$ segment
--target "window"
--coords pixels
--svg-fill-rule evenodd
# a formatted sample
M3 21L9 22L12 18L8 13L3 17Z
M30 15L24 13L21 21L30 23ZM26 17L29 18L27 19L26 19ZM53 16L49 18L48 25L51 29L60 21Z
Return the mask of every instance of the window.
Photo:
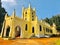
M32 27L32 33L34 33L34 27Z
M52 33L52 30L50 30L50 33Z
M6 37L9 37L10 27L8 26L6 30Z
M18 26L16 26L15 30L18 31L20 30L20 27Z
M32 14L32 19L34 17Z
M34 21L34 16L32 11L32 21Z
M25 30L27 31L27 23L25 26Z
M21 35L21 30L20 26L16 26L15 31L15 36L17 37Z
M34 17L34 13L32 11L32 17Z
M33 16L33 11L32 14Z
M46 28L46 32L49 32L49 30L50 29Z
M52 33L52 30L51 30L47 28L46 27L46 32Z
M27 14L27 12L24 13Z
M32 21L34 21L34 16L32 14Z
M40 26L40 31L42 31L42 28L40 24L39 28Z
M33 17L32 20L33 21L34 21Z

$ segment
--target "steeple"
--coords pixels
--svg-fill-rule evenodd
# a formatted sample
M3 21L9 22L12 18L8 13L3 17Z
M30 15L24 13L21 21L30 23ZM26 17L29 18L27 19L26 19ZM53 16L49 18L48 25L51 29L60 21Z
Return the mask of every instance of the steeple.
M0 9L1 7L1 0L0 1Z

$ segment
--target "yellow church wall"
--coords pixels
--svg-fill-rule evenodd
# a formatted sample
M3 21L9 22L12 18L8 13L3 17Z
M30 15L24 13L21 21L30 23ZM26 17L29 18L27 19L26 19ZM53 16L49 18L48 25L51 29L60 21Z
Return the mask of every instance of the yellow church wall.
M26 9L24 9L24 10L23 14L24 12L24 17L23 17L25 21L25 19L26 17L28 21L32 20L30 18L30 10ZM26 14L25 14L27 11L28 15Z
M36 15L36 11L34 7L33 10L29 4L29 7L27 8L23 8L22 11L22 18L16 16L16 14L15 9L12 15L10 16L9 17L6 13L5 19L5 23L3 27L4 29L4 35L3 36L5 37L7 32L7 28L10 27L9 37L7 38L11 37L9 38L16 38L16 36L20 33L20 38L31 38L33 36L42 37L40 36L49 35L56 34L57 30L56 32L56 28L54 24L52 27L47 23L45 21L39 20L38 21L38 17ZM18 32L16 28L17 27L19 27L19 29L21 32ZM52 33L51 32L47 32L47 30L50 31L51 29ZM27 28L26 30L26 26L27 24ZM40 27L41 25L41 29ZM35 20L32 20L33 19ZM34 30L34 31L33 32L33 30ZM1 34L2 34L2 33L1 32Z
M37 22L36 18L37 19L35 14L35 10L33 10L30 6L30 4L28 8L23 8L22 11L23 16L22 16L25 21L25 19L26 18L28 19L26 21L29 21L30 22L29 27L29 33L30 35L28 36L32 35L37 34L39 33L35 33L38 31L36 25L36 20ZM32 14L33 12L34 20L35 21L32 21ZM32 27L34 27L34 33L32 33ZM28 12L27 13L27 14L24 13ZM36 30L37 30L37 31L36 32Z
M14 21L14 25L15 23L14 27L18 26L18 24L21 28L22 33L22 37L27 38L29 38L31 34L31 28L29 27L31 27L29 22L23 20L18 18L15 18ZM25 26L27 23L28 27L27 31L25 30Z
M38 22L38 23L39 35L42 35L40 36L44 35L43 24L40 22ZM42 30L40 32L40 25L41 27Z
M4 34L4 38L6 35L6 31L8 30L6 30L8 27L9 26L12 28L11 22L12 24L11 18L10 20L11 17L8 18L6 18L5 21L5 27ZM10 29L10 31L9 34L11 31ZM7 23L6 24L6 22L7 22ZM10 38L10 35L9 36Z
M34 32L35 36L38 36L39 34L39 30L38 25L36 21L33 21L31 27L31 31L33 26L34 28Z
M42 31L39 31L41 35L44 34L42 35L47 35L45 34L49 35L53 34L53 30L51 34L51 32L47 32L46 29L52 30L52 29L49 24L46 23L45 25L45 22L41 21L43 22L39 22L39 23L42 27Z
M56 31L55 27L52 27L53 34L57 34L57 29Z

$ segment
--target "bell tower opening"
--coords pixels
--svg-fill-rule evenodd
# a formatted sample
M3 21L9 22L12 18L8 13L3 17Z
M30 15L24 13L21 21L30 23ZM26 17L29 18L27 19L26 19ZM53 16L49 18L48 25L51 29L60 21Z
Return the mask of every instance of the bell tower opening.
M36 13L35 8L32 8L30 4L29 4L28 8L24 8L23 6L22 11L22 17L24 20L31 21L35 21L36 17Z

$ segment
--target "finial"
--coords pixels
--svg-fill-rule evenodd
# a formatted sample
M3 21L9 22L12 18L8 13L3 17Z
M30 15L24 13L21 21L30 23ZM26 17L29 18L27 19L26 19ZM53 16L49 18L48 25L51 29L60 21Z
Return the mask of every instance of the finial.
M5 16L5 20L8 16L8 15L6 12Z
M24 6L23 5L22 10L24 10Z
M31 8L30 2L29 4L29 8Z
M33 8L34 11L37 9Z
M12 15L15 16L16 15L15 8Z

